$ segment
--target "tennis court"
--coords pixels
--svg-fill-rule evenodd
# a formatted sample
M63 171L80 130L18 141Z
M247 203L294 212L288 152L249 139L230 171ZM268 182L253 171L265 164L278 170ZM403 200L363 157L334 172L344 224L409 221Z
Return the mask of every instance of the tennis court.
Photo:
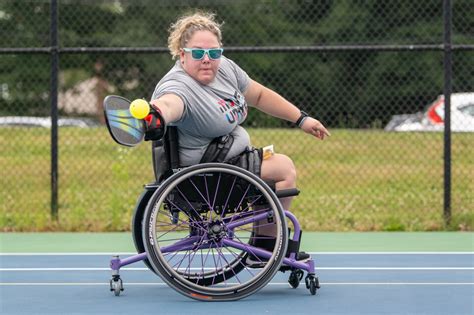
M312 297L302 282L295 290L287 284L288 273L278 273L269 285L246 299L218 304L194 301L177 293L165 284L141 263L126 267L120 272L124 281L125 290L118 298L108 291L110 274L108 264L114 249L119 250L122 257L133 254L131 242L125 241L128 233L92 234L2 234L1 277L0 282L2 314L58 314L87 313L91 314L154 313L179 314L187 313L206 314L213 310L219 312L257 314L311 313L332 314L472 314L474 290L474 258L472 233L307 233L303 246L315 259L322 288ZM55 235L63 241L48 244L48 238L53 239ZM89 241L90 247L94 252L85 252Z

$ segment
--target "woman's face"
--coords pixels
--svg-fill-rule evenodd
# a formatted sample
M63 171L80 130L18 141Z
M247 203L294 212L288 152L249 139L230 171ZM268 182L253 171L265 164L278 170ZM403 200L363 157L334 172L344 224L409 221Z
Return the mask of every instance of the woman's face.
M180 57L180 61L184 69L189 75L202 84L206 85L213 81L217 73L221 59L210 59L207 52L201 60L196 60L192 58L192 53L181 50ZM187 43L186 48L201 48L205 49L216 48L220 48L218 39L212 32L205 30L200 30L195 32Z

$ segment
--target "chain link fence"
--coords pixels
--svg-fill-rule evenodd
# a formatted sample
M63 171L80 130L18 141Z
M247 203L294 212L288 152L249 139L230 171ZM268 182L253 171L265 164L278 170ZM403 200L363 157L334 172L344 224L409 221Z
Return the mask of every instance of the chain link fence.
M57 1L35 0L3 0L0 4L0 206L0 228L4 231L113 231L128 230L135 202L145 184L153 181L150 146L145 144L133 149L121 147L112 141L104 124L102 101L107 94L118 94L130 99L150 97L156 84L173 64L166 47L169 26L177 17L194 8L215 12L223 25L225 54L239 64L255 80L278 92L299 107L320 120L331 130L332 138L318 143L286 123L253 110L245 123L256 147L274 143L276 151L293 157L298 171L298 186L303 193L293 202L292 209L306 230L322 231L341 230L473 230L474 180L474 13L474 3L469 0L452 0L452 45L444 45L445 23L442 1L321 1L301 0L296 1L210 0L204 1L58 0L58 47L51 47L51 4ZM55 141L51 128L51 81L51 56L54 52L59 55L58 89L57 200L58 219L51 218L52 177ZM444 125L428 122L444 115L443 109L429 108L444 93L444 58L447 47L452 56L451 128L460 131L449 134L451 156L446 160ZM447 206L453 213L448 225L442 218ZM445 182L445 162L451 162L449 184ZM447 188L451 194L448 206L444 197ZM460 99L457 93L467 93Z

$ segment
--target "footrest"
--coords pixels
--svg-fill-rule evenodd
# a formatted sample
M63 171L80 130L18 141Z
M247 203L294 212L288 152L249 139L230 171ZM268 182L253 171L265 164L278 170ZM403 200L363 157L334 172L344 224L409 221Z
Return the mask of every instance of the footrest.
M279 198L283 198L288 197L295 196L299 195L300 191L296 188L293 188L289 189L279 190L275 191L276 196Z

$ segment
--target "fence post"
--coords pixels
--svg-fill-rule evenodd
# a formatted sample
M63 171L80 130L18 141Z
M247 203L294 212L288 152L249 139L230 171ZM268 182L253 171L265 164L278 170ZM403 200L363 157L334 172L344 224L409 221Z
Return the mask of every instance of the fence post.
M58 73L59 61L58 38L58 13L57 0L51 0L50 9L50 40L51 48L50 46L51 62L51 77L50 81L51 85L50 95L51 99L51 216L54 220L58 220L58 108L57 104L58 92Z
M445 226L449 226L451 219L451 120L450 116L451 108L452 78L452 40L451 36L452 20L452 11L451 0L444 0L443 4L444 28L444 92L443 90L444 98L445 123L444 132L444 213L443 211Z

